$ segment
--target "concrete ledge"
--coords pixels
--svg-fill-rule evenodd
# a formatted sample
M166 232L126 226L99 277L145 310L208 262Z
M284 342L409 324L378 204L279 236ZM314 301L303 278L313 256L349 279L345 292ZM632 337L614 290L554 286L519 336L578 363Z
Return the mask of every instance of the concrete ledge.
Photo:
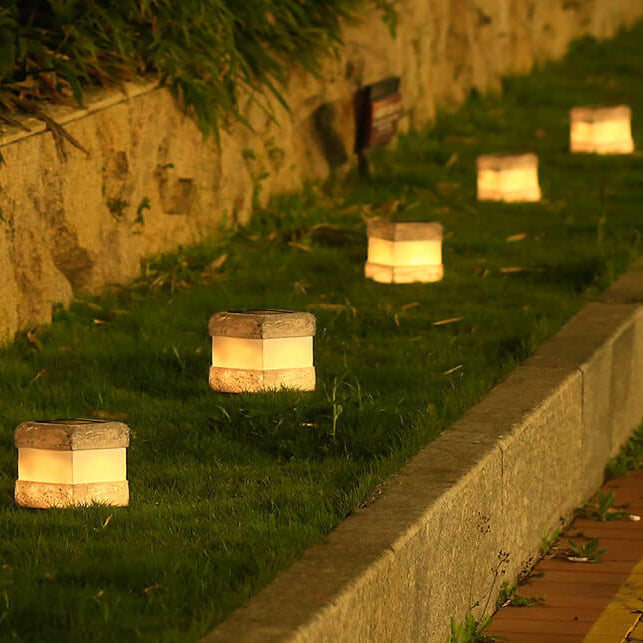
M445 641L451 616L460 621L470 605L478 601L484 605L492 583L492 569L501 550L511 555L505 580L514 580L523 566L535 555L542 540L598 486L607 460L618 450L643 416L643 266L641 260L595 302L588 303L565 327L445 433L418 454L389 482L381 498L365 509L358 510L302 558L204 639L206 643L242 641L249 643L285 641L303 643L371 641Z
M72 107L64 105L46 105L47 115L56 121L59 125L64 126L108 108L125 102L153 91L159 87L159 83L157 79L141 80L134 82L125 82L120 90L110 91L92 88L85 92L82 107ZM5 146L36 135L45 133L48 129L46 124L40 119L33 117L25 117L17 116L16 118L24 127L7 126L0 134L0 148Z

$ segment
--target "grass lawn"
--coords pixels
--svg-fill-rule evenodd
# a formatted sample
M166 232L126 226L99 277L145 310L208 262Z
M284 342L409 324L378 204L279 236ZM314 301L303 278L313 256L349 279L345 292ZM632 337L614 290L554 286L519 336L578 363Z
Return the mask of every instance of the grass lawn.
M638 147L643 149L643 24L608 44L576 43L567 59L524 78L506 80L504 97L473 97L457 114L442 115L432 129L401 138L398 148L373 155L374 181L365 184L354 177L277 200L225 239L148 262L140 281L124 290L82 300L56 314L54 323L0 350L0 639L31 641L193 641L222 619L374 493L385 478L469 408L640 254L643 210L643 156L604 158L568 155L568 109L578 104L627 102L633 107ZM134 433L128 459L132 506L125 509L98 507L43 512L16 508L12 499L16 468L13 429L27 418L109 415L127 422ZM213 312L252 307L274 307L313 311L318 320L315 356L319 388L316 392L229 396L213 393L207 383L209 360L208 318ZM445 227L445 279L436 285L385 286L363 279L366 245L364 217L376 215L439 220ZM539 153L543 203L526 205L478 204L475 199L475 159L478 154L525 149ZM461 321L437 326L433 322L460 317Z

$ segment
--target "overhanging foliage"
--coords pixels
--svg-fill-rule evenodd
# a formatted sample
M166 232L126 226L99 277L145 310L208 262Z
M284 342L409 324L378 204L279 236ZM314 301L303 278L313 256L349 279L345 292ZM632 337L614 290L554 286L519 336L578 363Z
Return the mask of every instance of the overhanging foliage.
M0 101L6 120L13 111L32 111L36 100L47 99L59 102L82 101L85 86L116 84L139 74L157 73L187 110L196 117L203 133L217 132L223 117L243 120L238 101L239 92L244 91L263 103L267 93L281 98L279 89L285 80L287 67L295 62L315 74L324 54L332 54L340 43L342 21L355 19L359 10L371 6L379 8L392 30L395 24L394 0L118 0L0 0Z

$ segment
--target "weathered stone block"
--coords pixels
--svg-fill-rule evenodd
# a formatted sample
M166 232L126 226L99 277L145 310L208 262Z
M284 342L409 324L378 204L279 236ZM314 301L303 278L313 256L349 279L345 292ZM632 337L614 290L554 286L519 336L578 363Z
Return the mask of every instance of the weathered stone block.
M616 454L643 416L643 400L641 394L643 380L639 366L643 361L642 339L635 305L589 303L551 340L538 350L528 362L544 367L550 366L580 370L583 376L583 445L582 454L584 470L582 484L585 495L591 494L601 483L607 459Z
M524 376L523 386L528 387L546 378L558 381L556 389L542 399L541 405L510 435L501 440L503 471L503 503L505 519L505 548L522 564L538 550L544 536L549 535L558 524L561 517L569 517L574 508L585 499L582 452L583 446L583 384L581 375L577 372L570 375L554 369L540 370L525 366L520 375ZM513 380L507 384L515 386Z
M126 450L129 444L129 428L122 423L97 420L76 419L29 422L23 423L15 430L15 444L18 449L18 479L15 486L15 500L18 505L34 508L64 507L91 504L95 502L124 507L129 501L129 488L126 476Z

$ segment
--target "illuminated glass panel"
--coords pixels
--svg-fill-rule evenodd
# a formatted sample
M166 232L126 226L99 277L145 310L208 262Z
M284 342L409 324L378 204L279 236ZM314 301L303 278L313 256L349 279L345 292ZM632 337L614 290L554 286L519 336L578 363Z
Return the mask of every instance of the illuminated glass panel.
M518 192L530 189L537 185L537 175L534 168L526 168L513 168L504 170L500 172L500 188L503 193Z
M497 171L490 169L480 169L478 172L478 191L483 192L496 192L499 188L499 177Z
M442 263L442 242L438 240L406 241L393 241L374 238L370 238L368 248L368 263L390 266L409 266L438 265Z
M213 367L254 370L265 370L309 367L313 365L313 336L287 338L255 339L212 336L212 363Z
M18 453L18 479L26 481L61 484L79 484L120 481L126 478L126 448L76 450L74 451L63 451L29 448L19 448Z
M263 351L263 370L290 368L303 368L313 366L313 336L307 336L305 337L281 338L267 339L263 340L264 344Z
M631 130L629 120L621 119L610 121L600 121L594 124L594 142L598 147L625 143L629 142L631 135Z
M18 478L21 480L50 483L69 484L73 483L72 451L60 451L29 448L19 448L18 453Z

